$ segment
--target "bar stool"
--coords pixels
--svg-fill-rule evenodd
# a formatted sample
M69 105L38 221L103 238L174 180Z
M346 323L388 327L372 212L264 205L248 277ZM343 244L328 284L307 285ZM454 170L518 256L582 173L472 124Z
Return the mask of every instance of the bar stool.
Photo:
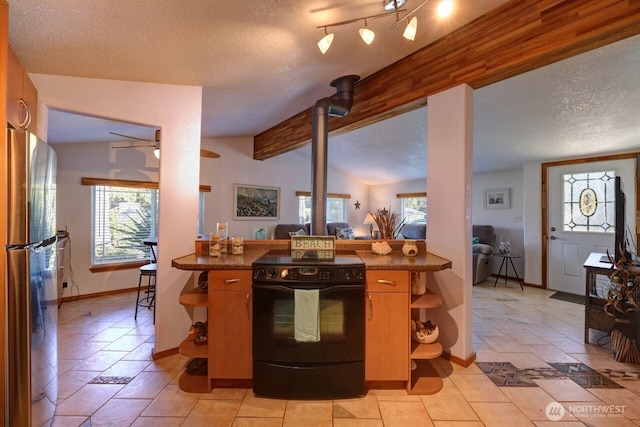
M144 264L139 268L140 272L137 293L137 299L134 320L136 320L139 306L149 309L153 309L153 323L155 323L155 294L157 263ZM144 295L141 297L142 278L146 276L147 278L147 288L144 292Z

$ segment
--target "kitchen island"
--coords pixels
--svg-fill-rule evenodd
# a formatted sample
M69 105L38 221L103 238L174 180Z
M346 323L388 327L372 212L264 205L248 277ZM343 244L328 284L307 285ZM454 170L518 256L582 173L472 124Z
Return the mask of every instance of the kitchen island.
M418 319L422 311L439 307L443 302L440 296L428 291L422 295L411 295L412 283L417 280L426 280L425 272L435 272L451 268L451 261L427 252L425 241L418 241L418 256L408 257L402 254L403 241L391 241L392 253L385 255L374 254L371 250L371 242L336 241L336 253L343 251L355 251L365 265L365 382L368 388L388 388L405 389L412 394L434 394L442 388L442 381L429 361L440 356L443 350L439 342L422 343L412 339L411 319ZM208 256L208 241L200 240L195 243L195 252L172 260L172 266L178 269L197 272L208 272L208 284L206 292L197 287L182 295L180 300L183 305L207 307L209 332L206 356L208 368L206 374L192 375L185 371L179 383L182 390L194 392L208 392L214 387L252 387L252 263L271 249L288 250L291 243L287 240L245 241L243 255ZM192 337L187 337L180 347L182 354L203 358L202 352L193 348Z

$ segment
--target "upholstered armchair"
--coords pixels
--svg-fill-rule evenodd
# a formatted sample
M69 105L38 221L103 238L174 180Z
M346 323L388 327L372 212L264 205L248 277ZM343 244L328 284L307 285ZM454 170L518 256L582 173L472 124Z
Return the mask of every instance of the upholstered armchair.
M495 235L494 227L490 225L473 225L473 232L474 242L472 246L473 264L473 283L474 285L487 279L492 273L493 258Z

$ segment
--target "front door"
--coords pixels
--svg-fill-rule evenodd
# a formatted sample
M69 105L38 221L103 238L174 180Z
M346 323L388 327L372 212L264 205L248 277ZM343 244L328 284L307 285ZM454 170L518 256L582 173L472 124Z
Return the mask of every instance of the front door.
M635 237L635 190L636 164L635 159L624 159L548 167L547 185L548 189L548 265L548 289L575 294L585 294L585 276L583 264L591 252L612 253L614 244L614 176L621 176L626 197L626 222L630 239Z

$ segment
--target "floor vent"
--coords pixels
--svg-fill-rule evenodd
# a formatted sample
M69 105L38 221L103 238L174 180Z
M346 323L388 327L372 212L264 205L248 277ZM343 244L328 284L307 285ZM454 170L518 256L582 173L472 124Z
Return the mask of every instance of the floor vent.
M98 376L91 380L88 384L104 384L119 385L123 385L127 384L132 381L134 377L109 376Z

